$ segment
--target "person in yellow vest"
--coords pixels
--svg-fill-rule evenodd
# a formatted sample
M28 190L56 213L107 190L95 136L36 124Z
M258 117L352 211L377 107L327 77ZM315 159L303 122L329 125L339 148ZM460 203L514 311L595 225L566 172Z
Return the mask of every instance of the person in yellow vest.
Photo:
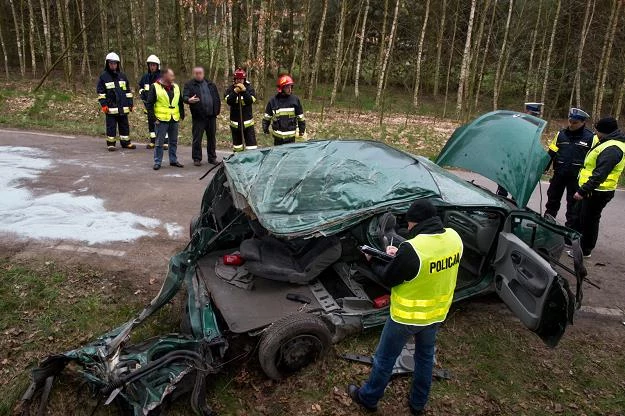
M446 317L453 299L459 265L463 250L462 240L456 231L444 227L433 204L427 199L413 202L406 214L410 238L398 247L387 246L386 253L395 257L380 273L381 282L391 288L390 315L385 324L373 360L373 368L367 381L360 387L354 384L348 385L347 391L352 400L368 411L377 411L377 404L390 380L395 362L408 340L414 337L415 345L415 368L409 402L410 410L413 415L422 415L430 393L437 329Z
M155 122L156 141L154 151L154 162L153 169L158 170L161 168L164 142L167 135L169 139L169 165L181 168L185 167L178 160L176 156L178 136L178 127L179 121L183 120L185 115L183 101L180 88L174 81L175 77L173 70L169 69L162 70L162 77L151 85L146 103L148 115L154 118Z
M625 167L625 135L619 130L617 120L612 117L600 119L595 126L599 140L586 155L583 166L579 174L579 188L573 197L577 201L575 213L572 222L572 228L582 234L581 243L582 252L585 257L590 257L592 252L596 245L602 211L614 196L621 175ZM572 256L571 252L567 253Z

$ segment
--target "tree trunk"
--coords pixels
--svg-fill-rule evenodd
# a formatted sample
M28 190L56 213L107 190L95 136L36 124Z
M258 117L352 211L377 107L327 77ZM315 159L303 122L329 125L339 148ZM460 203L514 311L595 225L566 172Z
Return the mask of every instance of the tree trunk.
M23 53L23 40L21 36L21 30L19 22L14 3L14 0L9 0L11 10L13 18L14 24L17 49L20 70L21 77L25 77L25 63Z
M56 6L57 16L57 20L59 28L59 40L62 48L67 48L64 20L63 4L60 2ZM67 64L67 59L63 59L63 69L65 77L66 82L69 83L69 70Z
M52 62L51 53L51 44L50 23L49 2L42 0L40 0L40 6L42 18L42 25L44 36L45 49L44 60L44 66L46 70L50 68Z
M359 83L361 67L362 55L364 44L366 32L366 26L367 20L370 4L370 0L366 0L365 8L363 18L360 34L359 44L357 57L356 62L356 68L354 84L355 88L354 92L357 99L359 98Z
M29 44L31 59L31 66L33 78L36 78L37 70L37 65L35 51L34 35L35 31L34 12L32 4L32 0L27 0L28 11L29 15Z
M389 0L384 0L383 24L379 39L380 43L377 57L372 74L371 84L373 84L376 74L376 70L378 74L381 67L384 57L386 38L387 23L388 19Z
M531 84L533 80L533 67L535 51L536 47L536 43L538 35L538 29L540 22L543 2L538 2L539 6L536 21L532 33L530 43L531 45L529 61L526 77L525 94L525 102L529 101L530 89Z
M456 112L458 118L460 118L463 109L464 93L467 82L471 51L471 39L473 27L476 6L477 0L472 0L465 43L459 78L457 95ZM512 0L510 0L510 1L512 5Z
M596 101L596 109L593 113L593 116L598 119L600 117L606 85L606 81L610 64L612 50L615 38L616 29L619 21L622 2L621 0L617 0L615 3L615 7L612 14L612 24L609 28L609 39L605 57L603 60L603 70L601 76L598 95Z
M8 56L3 34L2 31L2 27L0 24L0 45L2 49L4 60L4 67L5 71L6 79L9 80Z
M421 74L421 63L423 52L423 46L429 17L430 5L430 0L426 0L426 9L423 23L421 29L420 37L418 46L416 66L415 82L413 100L413 104L416 109L419 104L418 99Z
M259 0L260 4L258 22L258 37L256 53L256 62L258 69L258 73L257 90L259 97L264 97L266 78L265 48L265 43L266 11L266 0Z
M64 15L64 24L66 32L66 36L65 36L67 44L68 52L66 56L67 68L67 78L72 90L75 90L74 77L73 67L72 52L73 48L72 41L72 37L73 39L70 17L70 0L65 0L63 9L62 14Z
M227 10L228 35L228 39L230 59L230 69L233 74L235 69L236 64L234 52L234 47L233 24L233 20L232 16L233 10L233 4L232 0L228 0L226 4Z
M160 0L154 0L154 9L153 13L154 19L155 43L155 46L160 49L162 47L161 44L161 35L160 8Z
M434 75L434 80L433 95L438 97L439 91L439 85L441 60L443 41L443 37L445 28L446 18L447 0L443 0L442 5L442 16L440 21L438 33L437 38L437 50Z
M621 114L622 116L623 102L623 98L625 95L625 66L623 66L623 79L620 86L618 94L618 100L616 105L616 109L614 114L615 118L617 118L620 122Z
M274 38L274 18L275 0L269 0L269 10L267 30L267 43L268 55L267 64L271 71L271 75L274 76L275 61Z
M190 27L192 39L191 54L191 65L196 67L197 63L197 36L196 21L196 17L195 4L191 4L189 7L190 19Z
M180 4L178 0L174 0L175 8L176 23L177 39L182 40L182 44L177 46L176 48L178 65L181 73L185 74L188 73L188 68L186 62L186 53L184 49L188 44L187 40L188 40L184 14L184 8Z
M246 9L247 19L248 42L247 59L249 63L253 62L254 58L254 4L254 0L248 0ZM248 65L248 78L252 79L251 78L251 65Z
M480 67L476 88L474 95L475 96L474 105L474 109L478 108L481 86L483 81L486 62L489 52L490 44L492 36L492 31L497 8L497 1L495 0L493 4L489 27L484 49L482 60Z
M499 94L501 90L502 81L503 75L502 70L507 44L510 25L512 12L513 8L513 0L510 0L504 34L503 42L499 54L495 76L493 92L493 110L496 110L498 108L498 104Z
M347 2L342 0L339 22L339 31L337 37L337 42L335 58L334 78L333 83L333 88L331 94L330 105L334 104L336 97L337 90L340 80L341 71L342 67L342 60L344 41L344 33L346 16Z
M312 0L308 0L306 4L306 14L304 28L304 33L302 49L302 54L300 62L300 74L301 82L305 83L309 82L310 54L310 43L311 35L310 37L311 27L311 20L310 16L311 12L311 6Z
M459 12L459 6L460 2L456 2L456 8L454 17L453 32L452 39L449 48L449 56L447 68L447 73L445 87L445 95L443 113L443 119L446 115L449 89L449 84L451 72L453 59L453 54L454 48L457 29L457 25Z
M317 81L319 65L321 57L321 50L323 39L323 34L326 20L328 5L328 0L323 0L323 8L321 20L319 30L317 37L317 41L315 54L313 66L311 74L311 78L309 83L308 98L312 98Z
M581 68L584 48L595 11L596 0L587 1L585 12L581 36L580 42L578 46L578 50L576 68L574 80L574 87L572 91L569 106L572 106L573 94L573 90L575 94L576 104L577 107L581 107Z
M389 62L392 49L393 49L394 39L397 27L398 17L401 0L397 0L396 2L394 14L389 38L388 46L384 57L379 75L376 96L376 107L379 107L384 87L387 68Z
M81 64L81 74L84 78L86 68L89 78L92 77L89 59L89 48L86 27L85 29L86 20L85 22L86 17L85 4L84 0L80 0L76 2L80 13L80 25L82 32L81 36L82 38L82 44L83 54Z
M140 53L138 43L138 38L143 35L140 30L140 26L137 20L137 14L138 8L135 2L137 0L129 0L128 2L132 34L131 45L132 43L132 49L134 53L133 68L134 77L138 79L140 76L140 71L143 65L140 65L141 60Z
M551 57L553 49L555 37L557 30L558 21L561 8L561 0L558 0L555 15L553 21L553 23L551 35L550 42L545 63L545 72L544 74L542 92L540 101L545 102L547 88L549 76L550 69Z
M488 18L488 13L491 4L491 0L486 0L484 3L483 13L482 11L480 21L478 32L473 45L469 67L469 77L467 86L465 89L465 94L470 97L475 91L475 83L478 70L480 52L482 44L482 40L484 32L485 24Z

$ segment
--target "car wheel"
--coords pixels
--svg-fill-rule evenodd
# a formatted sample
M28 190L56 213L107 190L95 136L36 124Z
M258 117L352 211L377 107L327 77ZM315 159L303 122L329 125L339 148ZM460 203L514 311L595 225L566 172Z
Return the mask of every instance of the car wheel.
M272 324L263 335L259 347L259 359L262 369L269 378L279 380L296 372L313 362L326 353L331 344L331 333L324 321L316 315L300 313L288 316Z

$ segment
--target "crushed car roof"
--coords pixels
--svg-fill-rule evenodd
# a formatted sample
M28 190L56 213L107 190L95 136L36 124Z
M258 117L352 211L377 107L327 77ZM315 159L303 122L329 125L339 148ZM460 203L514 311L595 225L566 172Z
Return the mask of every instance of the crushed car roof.
M363 140L322 140L273 147L235 154L223 161L237 208L246 210L250 209L267 230L277 236L293 237L320 234L330 235L343 230L374 214L389 210L405 210L414 200L431 197L437 197L450 204L481 206L506 206L487 192L481 190L450 174L426 159L403 152L379 142Z

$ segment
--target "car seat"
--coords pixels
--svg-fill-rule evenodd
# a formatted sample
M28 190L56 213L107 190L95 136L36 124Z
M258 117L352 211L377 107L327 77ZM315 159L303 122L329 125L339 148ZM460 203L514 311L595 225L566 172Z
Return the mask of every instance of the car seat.
M288 241L284 241L271 236L244 240L240 246L240 251L249 272L256 276L274 280L300 284L307 284L318 276L327 268L340 259L342 251L340 240L337 236L313 238L306 240L301 239Z
M407 240L399 234L396 229L397 225L397 221L395 216L391 212L387 212L379 216L378 223L378 228L377 233L380 245L380 247L386 247L390 245L392 240L394 246L398 246L403 242Z

